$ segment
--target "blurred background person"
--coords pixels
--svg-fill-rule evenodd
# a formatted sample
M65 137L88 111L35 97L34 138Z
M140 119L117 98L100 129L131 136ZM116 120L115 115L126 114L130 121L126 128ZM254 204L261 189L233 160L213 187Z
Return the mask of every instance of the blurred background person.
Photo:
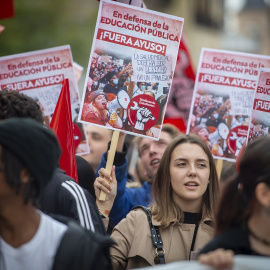
M264 137L255 140L249 144L241 157L239 165L239 173L229 181L224 189L222 197L217 210L215 239L205 246L200 253L205 255L200 256L200 261L208 264L212 266L222 268L231 267L233 263L233 255L245 255L270 256L270 229L269 225L270 215L270 168L269 166L270 152L266 150L270 148L270 138ZM225 251L230 249L230 253ZM226 259L224 261L223 253Z

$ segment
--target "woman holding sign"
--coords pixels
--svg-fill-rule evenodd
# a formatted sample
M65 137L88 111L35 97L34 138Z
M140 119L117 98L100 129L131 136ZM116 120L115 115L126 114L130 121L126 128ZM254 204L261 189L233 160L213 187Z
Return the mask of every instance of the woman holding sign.
M153 184L153 194L155 203L147 210L140 208L135 209L128 214L115 228L111 236L117 244L111 250L111 255L114 269L129 269L183 260L187 260L195 258L198 250L211 240L213 233L213 219L214 207L217 201L219 192L219 183L212 155L209 149L197 135L178 135L168 146L160 162L156 178ZM108 214L112 206L116 193L116 180L114 176L110 177L103 168L99 171L100 177L106 177L110 182L110 186L111 190L105 202L97 201L98 206L102 213ZM96 196L99 197L99 190L95 184Z
M270 219L270 168L269 164L270 156L270 138L266 137L255 140L248 145L240 160L239 169L239 174L227 184L224 190L217 216L216 233L217 237L204 248L200 253L206 253L214 251L208 254L200 256L201 262L206 263L212 266L217 266L221 268L231 267L233 262L233 255L241 254L244 255L257 255L270 256L270 229L269 225Z

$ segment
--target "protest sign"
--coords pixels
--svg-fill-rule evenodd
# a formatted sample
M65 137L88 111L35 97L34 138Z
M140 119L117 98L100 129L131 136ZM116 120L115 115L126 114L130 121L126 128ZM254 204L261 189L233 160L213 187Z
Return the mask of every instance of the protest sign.
M252 108L254 92L260 68L265 67L270 67L270 57L266 56L227 51L207 49L202 49L196 78L187 131L197 134L204 140L211 150L215 158L219 158L233 161L234 162L247 138L249 122Z
M266 136L270 136L270 129L269 131L270 125L270 69L260 69L259 74L258 81L254 97L253 108L249 128L248 142L249 142L258 137Z
M70 47L71 46L67 45L48 49L25 53L2 57L0 57L0 88L1 90L7 87L10 90L14 90L19 91L28 96L32 97L40 106L46 119L46 123L49 123L57 102L62 86L62 82L65 77L69 78L70 92L70 96L73 122L75 122L79 112L79 95L78 88L74 71L73 62ZM74 123L74 130L76 130L76 134L75 139L77 148L76 149L76 153L85 153L89 152L89 149L84 130L80 130ZM77 123L81 126L81 123Z
M92 49L89 62L83 97L81 103L81 109L79 118L82 123L89 123L132 134L149 137L158 140L170 91L183 25L183 19L176 17L124 4L104 0L100 2L100 6Z

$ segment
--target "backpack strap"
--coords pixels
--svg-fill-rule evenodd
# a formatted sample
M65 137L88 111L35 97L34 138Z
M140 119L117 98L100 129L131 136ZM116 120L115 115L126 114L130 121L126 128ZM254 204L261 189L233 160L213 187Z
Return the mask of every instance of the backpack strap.
M132 209L132 210L137 209L143 209L146 214L150 229L151 236L154 247L155 245L156 251L156 256L154 260L155 264L165 264L165 251L163 247L163 243L159 229L159 227L152 224L152 218L151 211L147 208L143 206L137 206Z

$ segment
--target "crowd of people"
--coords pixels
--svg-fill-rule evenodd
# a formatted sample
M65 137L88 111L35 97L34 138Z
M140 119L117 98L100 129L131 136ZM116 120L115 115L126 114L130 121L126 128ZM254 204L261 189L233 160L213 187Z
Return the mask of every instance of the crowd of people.
M230 99L227 97L220 97L213 95L201 95L197 94L194 104L190 125L190 132L197 134L208 146L213 154L217 157L235 158L235 152L232 152L228 146L226 141L231 130L235 131L235 127L245 126L246 128L249 124L249 115L232 115L230 111L231 107ZM219 136L214 133L218 130ZM221 129L224 132L220 132Z
M264 124L261 123L254 125L251 121L250 125L248 141L252 141L257 138L262 137L269 137L270 135L269 126L267 126Z
M212 154L204 140L194 134L182 134L174 125L164 124L158 141L145 137L137 137L131 142L137 149L141 163L139 175L146 176L139 186L129 187L128 183L134 178L128 171L127 142L125 133L121 133L117 144L113 168L111 173L105 170L112 130L89 125L87 129L91 153L84 156L77 156L78 183L59 168L58 160L61 153L57 138L51 130L44 125L44 118L38 104L29 97L16 91L1 90L0 95L0 201L0 269L35 269L38 264L40 269L133 269L179 261L196 260L220 269L232 266L235 254L270 256L270 233L268 224L270 213L269 152L264 150L270 147L270 139L266 137L255 140L249 144L241 156L238 174L233 166L222 189L222 195L219 199L220 188L216 167ZM101 191L105 192L106 196L105 200L99 200Z
M155 129L159 130L162 122L165 111L165 106L168 96L169 85L162 84L154 82L138 81L134 81L132 77L133 73L132 63L126 60L121 59L114 56L105 56L96 54L91 60L90 69L84 97L84 104L82 110L81 119L86 122L104 126L127 130L128 131L139 133L149 136L156 137ZM156 100L157 104L154 110L158 110L158 118L156 119L152 129L148 129L140 128L131 124L128 115L127 109L132 99L140 95L149 95L154 99L150 101ZM151 112L148 107L143 109L146 111L138 110L137 115L146 121L150 119Z

